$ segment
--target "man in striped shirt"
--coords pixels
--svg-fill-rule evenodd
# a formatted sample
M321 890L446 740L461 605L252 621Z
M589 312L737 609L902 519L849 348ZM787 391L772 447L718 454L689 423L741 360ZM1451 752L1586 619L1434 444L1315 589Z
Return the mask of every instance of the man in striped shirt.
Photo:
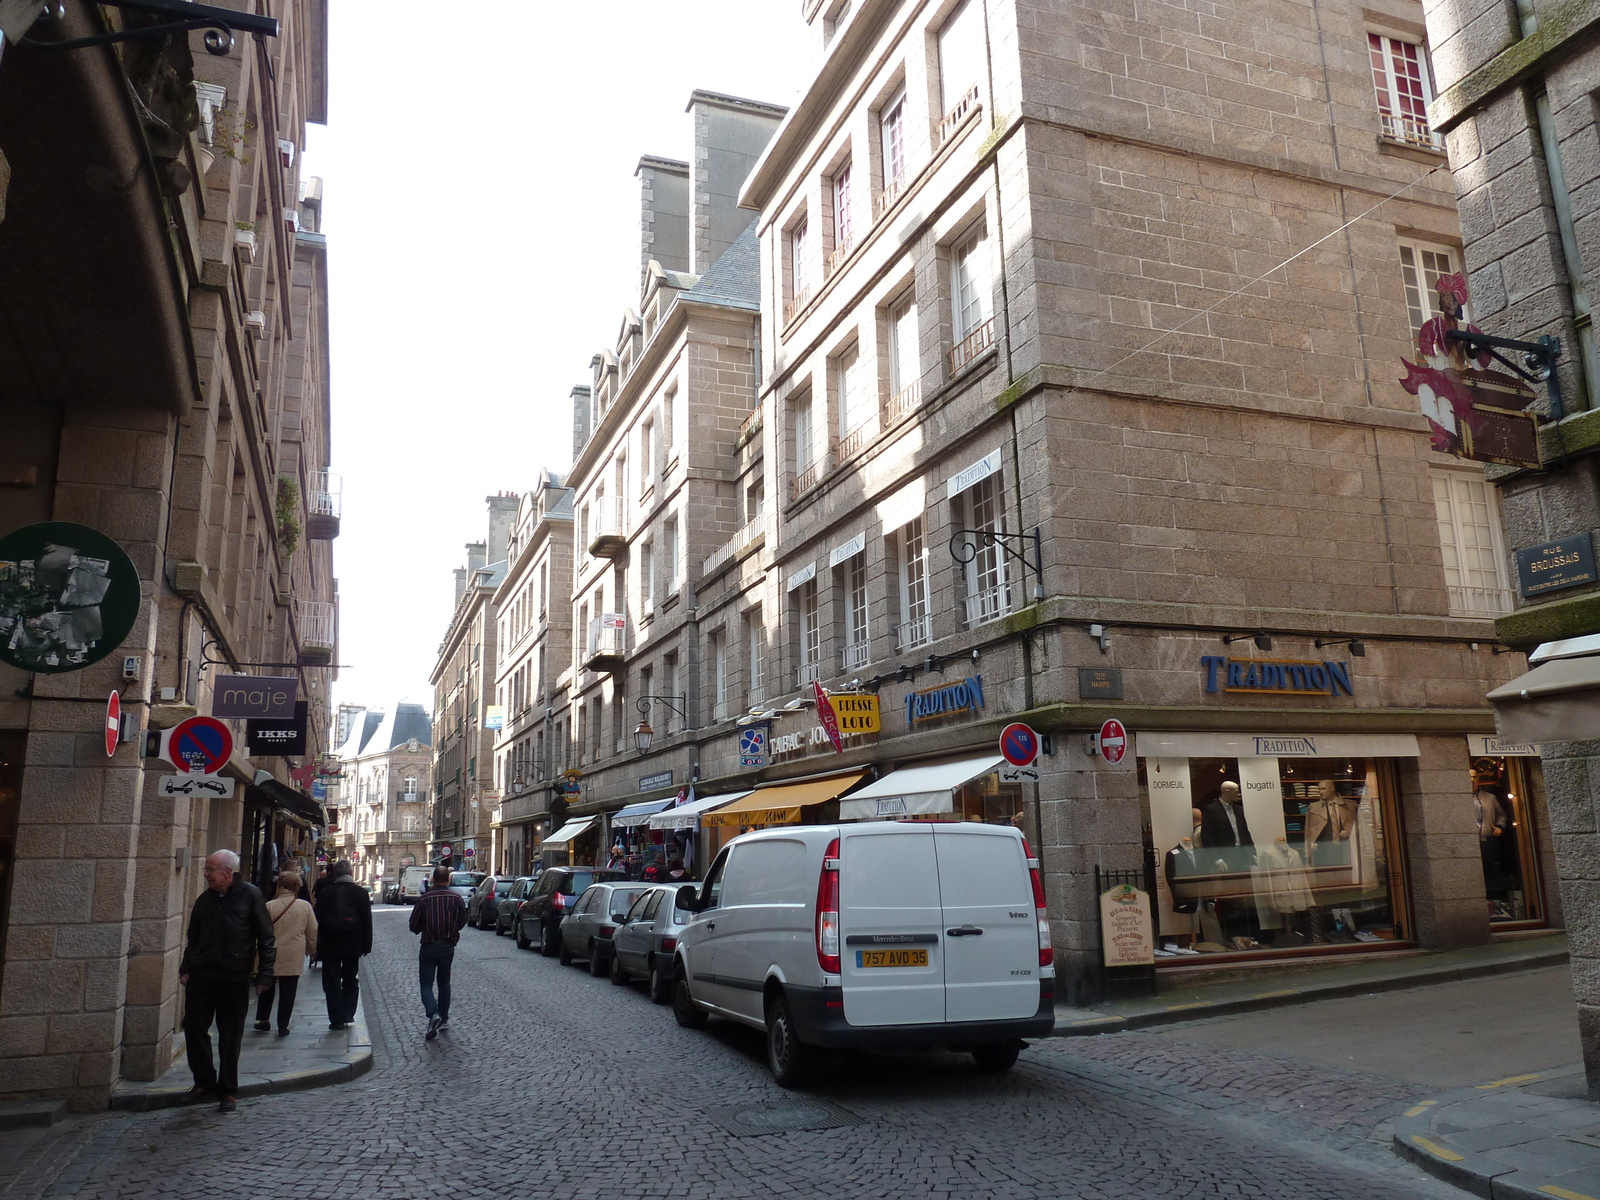
M429 890L418 899L410 915L410 930L421 935L419 958L419 977L421 996L427 1019L425 1040L436 1040L439 1031L448 1028L451 997L451 973L454 954L461 930L467 922L466 902L448 887L452 873L449 867L441 865L434 869ZM437 1000L434 991L435 978L438 985Z

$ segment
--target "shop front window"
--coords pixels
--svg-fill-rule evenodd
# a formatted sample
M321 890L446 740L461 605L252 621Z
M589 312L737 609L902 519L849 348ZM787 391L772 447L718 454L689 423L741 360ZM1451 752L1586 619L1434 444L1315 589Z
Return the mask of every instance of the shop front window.
M1177 960L1193 955L1325 949L1339 945L1380 944L1408 937L1394 821L1395 787L1387 759L1249 757L1245 758L1144 758L1138 763L1148 843L1155 857L1158 900L1158 958Z
M1530 757L1477 757L1472 760L1473 818L1477 831L1490 924L1503 927L1515 923L1540 923L1546 919L1538 877L1535 833L1531 813L1536 790L1542 793L1543 781L1540 760Z

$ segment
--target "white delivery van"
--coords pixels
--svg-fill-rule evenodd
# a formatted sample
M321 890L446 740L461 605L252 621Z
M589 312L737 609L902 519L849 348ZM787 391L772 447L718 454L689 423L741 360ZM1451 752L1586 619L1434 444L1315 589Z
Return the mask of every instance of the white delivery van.
M819 1048L968 1050L984 1070L1005 1071L1016 1061L1022 1038L1048 1036L1054 1025L1054 965L1039 869L1017 829L975 823L869 822L857 824L772 828L730 841L712 864L676 947L673 1010L680 1025L698 1028L711 1013L766 1031L769 1066L780 1085L796 1086L815 1071Z
M401 871L399 898L401 904L413 904L428 889L434 867L429 865L403 867Z

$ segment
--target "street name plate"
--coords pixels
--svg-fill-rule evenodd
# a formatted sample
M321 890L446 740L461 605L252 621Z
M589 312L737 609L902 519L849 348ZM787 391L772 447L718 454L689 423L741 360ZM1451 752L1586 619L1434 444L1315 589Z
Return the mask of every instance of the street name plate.
M1595 582L1597 577L1591 534L1585 532L1519 550L1516 554L1519 590L1524 599L1562 589Z

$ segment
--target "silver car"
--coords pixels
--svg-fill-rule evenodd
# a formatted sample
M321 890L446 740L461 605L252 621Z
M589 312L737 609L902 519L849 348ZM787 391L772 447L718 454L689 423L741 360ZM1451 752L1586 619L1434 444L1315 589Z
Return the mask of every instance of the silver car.
M677 902L680 896L691 903L697 892L694 884L655 885L637 898L612 936L612 952L609 963L609 979L619 987L636 978L647 979L650 998L657 1004L666 1004L671 998L672 976L677 939L682 929L694 916L693 911L678 907Z
M605 973L610 954L612 936L638 895L650 889L651 884L595 883L585 890L571 912L561 921L558 960L563 965L569 965L576 959L587 959L590 974L597 976Z

